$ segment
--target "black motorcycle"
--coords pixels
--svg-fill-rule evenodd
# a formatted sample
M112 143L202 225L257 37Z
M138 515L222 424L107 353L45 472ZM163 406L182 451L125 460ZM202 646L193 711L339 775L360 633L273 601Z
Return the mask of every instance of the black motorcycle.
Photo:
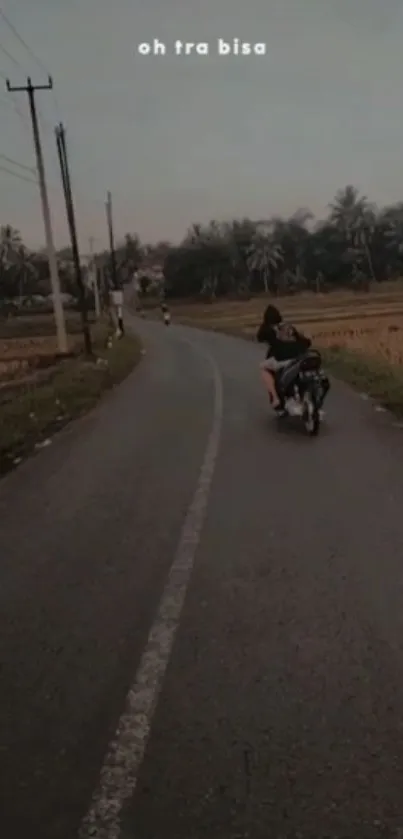
M322 367L322 359L320 353L315 350L309 350L307 353L275 374L276 387L285 417L289 416L300 417L309 436L318 436L323 413L323 404L330 388L330 382Z

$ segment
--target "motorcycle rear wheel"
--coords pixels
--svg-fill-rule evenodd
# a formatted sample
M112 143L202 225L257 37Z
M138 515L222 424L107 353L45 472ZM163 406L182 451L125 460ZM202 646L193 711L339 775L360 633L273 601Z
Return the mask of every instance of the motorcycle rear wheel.
M317 436L319 432L321 419L320 416L320 412L315 400L310 392L309 392L304 395L303 404L303 421L305 429L308 435L312 437Z

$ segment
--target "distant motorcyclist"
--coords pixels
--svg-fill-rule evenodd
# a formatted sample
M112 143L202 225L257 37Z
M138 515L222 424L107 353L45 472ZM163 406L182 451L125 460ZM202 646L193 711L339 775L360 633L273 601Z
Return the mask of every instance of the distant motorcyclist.
M168 326L169 325L171 321L171 317L170 312L166 303L164 301L161 305L161 309L164 321L166 326Z
M277 392L274 373L287 366L310 349L312 342L292 325L284 321L278 309L272 305L268 305L265 311L262 323L258 330L257 337L258 342L267 344L267 352L265 361L260 366L262 379L269 393L274 410L280 415L284 415L284 410Z

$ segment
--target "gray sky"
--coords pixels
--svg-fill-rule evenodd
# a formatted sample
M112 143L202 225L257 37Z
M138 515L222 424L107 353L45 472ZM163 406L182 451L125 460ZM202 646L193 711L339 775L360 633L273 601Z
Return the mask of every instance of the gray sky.
M43 135L57 245L67 240L51 125L61 118L66 125L82 242L92 235L105 242L104 200L107 189L113 192L117 236L137 230L143 239L180 239L192 222L248 215L290 214L300 206L307 206L320 216L338 188L351 182L380 204L403 199L403 0L133 0L0 0L0 5L38 57L53 74L57 104L52 93L38 93L38 102L43 118ZM0 222L17 225L30 245L44 240L37 188L0 171ZM34 165L25 94L15 94L18 107L26 113L25 123L6 100L10 95L0 89L0 152L27 165ZM24 83L23 68L39 83L46 77L0 19L0 74L10 76L13 84ZM155 38L166 43L168 53L176 39L210 43L210 57L138 56L136 44ZM267 43L265 57L217 57L216 40L220 39ZM24 68L15 67L1 49L6 48Z

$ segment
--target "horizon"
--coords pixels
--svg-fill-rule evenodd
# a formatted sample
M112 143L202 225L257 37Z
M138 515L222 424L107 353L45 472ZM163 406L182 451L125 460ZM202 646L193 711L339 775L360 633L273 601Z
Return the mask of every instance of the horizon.
M299 207L307 207L321 220L337 190L350 183L380 207L403 200L403 185L399 185L401 146L403 142L403 94L401 89L403 10L397 0L349 0L326 7L318 0L306 0L303 9L297 0L283 0L281 7L266 0L254 0L248 10L238 0L204 3L203 11L190 0L185 11L178 0L148 0L147 8L133 7L131 0L118 0L113 8L104 0L72 1L68 7L37 0L34 8L31 0L0 0L0 6L32 52L27 51L1 17L0 24L1 122L0 153L30 168L35 164L26 93L6 94L4 78L21 86L29 73L34 83L46 83L45 69L54 77L54 91L37 94L56 246L59 250L69 242L52 126L61 121L65 124L81 249L86 252L91 235L97 251L107 247L105 204L107 190L112 190L116 242L132 231L144 242L181 241L191 223L207 223L210 219L255 218L292 215ZM43 247L44 236L38 186L0 170L1 222L19 229L25 242L34 249ZM209 56L139 56L136 45L155 39L170 45L176 40L213 43L219 39L267 43L267 55L217 57L211 49ZM27 170L10 166L16 174L31 176Z

